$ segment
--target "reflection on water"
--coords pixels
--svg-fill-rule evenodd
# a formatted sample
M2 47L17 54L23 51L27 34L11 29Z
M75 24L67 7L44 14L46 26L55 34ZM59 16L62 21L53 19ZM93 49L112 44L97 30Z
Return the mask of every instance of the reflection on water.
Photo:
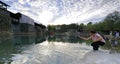
M72 62L77 62L75 61L79 62L80 59L83 58L84 55L91 50L90 46L86 45L85 43L81 44L76 43L76 44L69 43L65 42L66 43L58 42L53 42L43 41L45 42L34 45L30 46L28 49L24 50L23 54L15 54L12 58L13 62L10 64L30 64L28 63L35 64L75 64Z
M32 44L35 44L39 42L40 43L44 40L46 39L40 38L38 40L38 37L37 38L32 36L28 36L20 35L22 36L16 35L14 36L10 37L12 38L7 38L7 37L0 40L0 64L7 63L11 62L11 60L10 60L13 55L13 54L22 53L20 52L25 50L23 49L25 49ZM41 37L43 36L38 36L40 37Z
M77 42L81 43L85 40L82 40L74 36L66 36L60 35L58 36L49 36L47 40L49 41L58 42L64 42L75 43L79 43Z
M10 62L10 57L13 57L11 55L13 52L14 47L13 49L14 45L11 43L13 43L11 39L4 41L0 41L0 64L4 63L5 62Z
M9 64L79 64L77 63L85 64L86 61L84 60L89 60L91 59L87 59L90 52L91 56L93 53L94 52L91 52L92 48L88 43L84 43L85 41L79 39L79 38L72 36L47 36L49 37L43 36L38 36L36 37L32 36L28 36L20 35L22 36L14 35L13 37L5 40L2 40L1 38L0 43L0 64L6 64L4 63ZM101 54L97 54L102 56L102 54L105 54L103 53ZM116 59L115 57L113 60ZM96 55L95 58L97 58ZM103 58L105 57L101 57Z

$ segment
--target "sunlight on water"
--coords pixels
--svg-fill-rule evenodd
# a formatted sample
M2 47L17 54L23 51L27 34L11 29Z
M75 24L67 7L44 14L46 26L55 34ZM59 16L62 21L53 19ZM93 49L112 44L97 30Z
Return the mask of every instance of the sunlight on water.
M35 45L31 46L27 49L25 51L24 50L22 54L15 54L12 58L13 62L10 64L22 64L26 63L25 64L29 63L40 64L38 63L42 64L46 63L44 64L49 64L50 61L50 64L60 64L58 63L56 62L60 62L60 63L61 64L62 61L64 63L63 61L65 60L67 61L66 63L69 63L69 58L70 60L75 59L77 60L77 58L79 59L83 57L85 53L89 52L91 50L90 46L89 46L85 44L72 44L68 43L56 42L51 42L45 41L45 42Z
M13 64L99 64L103 63L101 64L106 64L106 62L110 64L119 64L120 62L120 55L118 54L111 54L107 53L110 51L104 50L93 52L91 46L90 46L85 43L80 44L78 43L74 44L76 43L72 44L74 43L69 43L65 42L67 43L57 42L52 42L44 41L43 43L35 44L37 45L32 45L30 46L21 53L19 54L14 54L12 58L10 59L14 60L10 63Z

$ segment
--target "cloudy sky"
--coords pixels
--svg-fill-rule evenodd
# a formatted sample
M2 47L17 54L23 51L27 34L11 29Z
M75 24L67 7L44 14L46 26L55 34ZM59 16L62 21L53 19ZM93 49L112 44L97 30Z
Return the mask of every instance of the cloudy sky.
M45 25L52 24L56 25L59 24L63 24L80 23L97 22L103 20L107 14L108 14L114 11L119 11L120 9L120 0L0 0L10 5L9 10L15 13L17 12L21 12L21 13L26 15L34 19L35 21L35 22L44 24Z

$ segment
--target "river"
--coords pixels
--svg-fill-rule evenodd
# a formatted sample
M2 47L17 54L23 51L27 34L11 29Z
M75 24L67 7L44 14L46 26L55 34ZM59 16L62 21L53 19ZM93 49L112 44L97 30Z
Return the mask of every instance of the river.
M12 36L14 37L3 41L1 39L0 44L0 64L120 64L120 54L118 53L114 53L110 54L110 50L102 49L102 48L98 51L92 51L92 47L90 46L89 42L81 40L77 38L69 36L54 36L46 37L40 36L40 37L22 36Z

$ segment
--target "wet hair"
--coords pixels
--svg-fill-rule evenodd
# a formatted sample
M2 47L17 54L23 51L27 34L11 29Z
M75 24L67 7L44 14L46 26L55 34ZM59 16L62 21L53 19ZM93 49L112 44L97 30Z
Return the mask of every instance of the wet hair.
M97 32L95 31L91 31L89 32L95 34Z

